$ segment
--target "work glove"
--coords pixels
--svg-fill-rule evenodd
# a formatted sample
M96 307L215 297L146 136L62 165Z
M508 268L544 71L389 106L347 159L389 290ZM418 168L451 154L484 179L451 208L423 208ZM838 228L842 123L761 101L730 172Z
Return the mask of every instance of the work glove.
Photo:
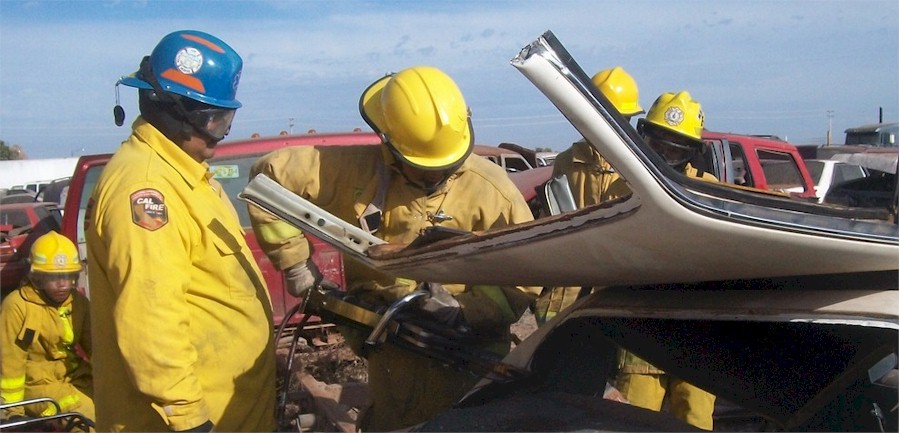
M314 287L319 286L326 290L338 289L339 287L336 283L324 277L312 259L307 259L306 261L298 263L284 270L284 274L286 282L286 288L289 293L295 297L299 297L304 294L310 289Z
M458 302L440 283L421 283L421 287L429 292L428 297L423 297L419 305L419 309L439 322L455 328L462 319L461 314L461 308Z

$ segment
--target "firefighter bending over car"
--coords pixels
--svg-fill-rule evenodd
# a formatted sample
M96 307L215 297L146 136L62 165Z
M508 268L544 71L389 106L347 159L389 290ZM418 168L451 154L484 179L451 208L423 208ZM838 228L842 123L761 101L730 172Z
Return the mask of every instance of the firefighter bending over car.
M556 177L562 175L566 176L576 207L581 208L602 202L607 199L604 194L619 176L606 159L589 143L584 138L572 144L570 148L559 153L554 161L552 176ZM645 112L639 104L639 92L636 82L631 75L620 66L600 71L592 77L592 82L613 105L616 110L629 121L635 116ZM582 291L582 287L557 287L546 289L536 303L534 310L535 318L539 325L551 319L558 313L573 303ZM589 292L591 288L586 288L584 292Z
M576 207L581 208L602 202L606 199L603 195L614 181L619 178L618 174L595 148L583 138L573 144L569 149L560 153L554 161L553 176L566 174L575 200ZM620 66L598 72L593 76L592 82L626 120L630 121L634 116L645 113L639 103L639 94L635 79Z
M667 374L631 352L620 350L619 359L619 369L615 385L631 404L657 411L661 410L664 399L668 396L670 412L676 417L701 429L712 430L715 396L693 385ZM673 169L690 177L714 182L718 180L711 174L701 172L688 163L694 156L703 151L705 144L701 138L704 125L704 116L699 102L693 100L687 91L676 93L664 93L657 98L644 118L638 120L638 131L644 139ZM624 195L629 191L624 178L619 178L610 186L611 196Z
M475 232L530 221L533 217L523 198L501 167L471 153L474 142L468 107L453 79L434 67L418 66L385 76L366 88L360 99L361 116L383 138L382 146L317 147L292 147L273 152L255 163L251 176L262 173L329 212L391 243L410 243L428 227L439 226ZM448 408L478 380L472 375L449 368L441 362L386 344L367 355L373 405L361 428L370 432L395 430L417 424ZM431 294L419 307L422 314L441 327L458 328L463 324L479 337L483 347L504 355L510 348L510 325L516 321L535 297L521 288L509 287L445 284L428 284ZM251 205L250 212L256 236L274 264L285 272L290 292L297 296L323 280L311 258L310 245L299 230ZM389 277L348 258L345 263L348 291L369 305L386 306L416 288L417 282Z
M94 337L95 396L98 431L175 431L268 432L275 431L275 354L268 289L246 242L236 212L221 185L213 178L206 160L212 157L218 144L229 132L235 112L242 104L235 98L243 60L228 44L204 32L185 30L166 35L132 75L121 78L120 83L138 89L140 116L133 123L131 136L124 141L104 169L91 196L85 224L94 325ZM117 124L124 118L117 106Z
M630 352L620 349L615 387L630 404L658 411L662 409L663 401L668 394L670 410L677 418L702 429L713 430L712 416L715 396L690 384L673 377ZM693 100L688 92L662 94L658 97L644 119L639 119L637 125L639 134L673 169L690 177L711 181L717 181L713 175L699 171L688 162L706 146L701 138L704 122L704 116L699 103ZM555 160L553 175L566 174L577 207L584 207L625 196L631 192L626 182L588 141L582 140L573 144L571 148L559 154ZM638 90L635 80L619 66L596 73L592 81L603 94L627 120L643 112L638 102ZM570 305L578 298L580 292L590 292L592 288L560 287L551 289L549 294L543 294L536 306L536 319L542 324Z
M5 297L0 312L2 326L0 334L0 393L3 403L9 404L36 398L50 398L58 403L62 412L75 412L94 420L94 406L92 398L92 371L90 363L91 347L89 304L87 298L75 289L82 266L77 249L69 239L53 231L41 236L33 243L30 254L30 270L25 284ZM51 403L42 403L9 407L7 415L0 415L5 419L18 416L42 417L56 415L56 409Z

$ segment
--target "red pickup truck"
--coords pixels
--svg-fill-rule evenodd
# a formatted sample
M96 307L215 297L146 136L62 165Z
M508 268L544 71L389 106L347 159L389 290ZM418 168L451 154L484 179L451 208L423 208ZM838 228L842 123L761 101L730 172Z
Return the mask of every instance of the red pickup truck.
M314 134L266 137L224 142L218 145L215 157L209 160L210 170L223 186L239 214L240 221L246 233L246 239L260 267L270 291L273 307L273 324L280 324L286 312L300 300L286 292L282 273L276 270L259 246L251 227L246 203L237 198L238 193L247 185L250 167L262 155L280 148L294 146L326 146L377 145L381 141L375 133L352 132L350 133ZM87 257L83 225L88 200L102 170L113 154L85 155L79 159L70 182L62 220L62 233L76 243L83 258ZM313 258L325 276L343 286L344 280L341 254L330 246L316 239L311 239L315 247ZM86 275L82 273L81 290L88 295L90 290Z
M701 138L709 144L709 152L706 159L713 167L704 169L713 174L721 181L758 189L785 193L802 198L815 198L815 189L813 180L797 147L785 141L772 137L768 137L704 131Z

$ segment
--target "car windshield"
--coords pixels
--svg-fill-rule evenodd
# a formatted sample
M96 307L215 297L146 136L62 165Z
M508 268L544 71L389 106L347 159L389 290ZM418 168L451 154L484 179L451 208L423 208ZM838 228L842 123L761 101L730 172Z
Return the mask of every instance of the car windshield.
M210 167L210 171L215 179L221 183L227 196L235 206L241 226L246 227L250 227L250 220L247 206L237 200L237 196L247 184L249 179L250 167L262 154L256 154L248 155L244 155L213 158L209 161Z
M815 160L806 160L807 169L810 175L813 180L814 184L818 184L820 180L824 170L824 162Z
M13 210L5 209L0 211L0 225L11 225L13 230L22 227L29 226L31 223L26 212L23 210Z

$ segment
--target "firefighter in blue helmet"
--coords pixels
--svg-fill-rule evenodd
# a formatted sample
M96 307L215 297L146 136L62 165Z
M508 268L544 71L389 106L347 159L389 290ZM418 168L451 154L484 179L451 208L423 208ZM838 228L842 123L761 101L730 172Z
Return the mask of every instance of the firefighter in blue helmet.
M105 167L92 194L85 227L88 250L93 319L104 327L94 328L96 382L95 395L98 431L119 431L273 431L275 427L275 358L270 301L265 283L247 244L235 210L205 163L228 132L240 102L235 98L242 67L242 58L225 42L207 33L185 30L166 35L134 74L121 78L120 84L138 88L141 116L134 121L131 133Z

